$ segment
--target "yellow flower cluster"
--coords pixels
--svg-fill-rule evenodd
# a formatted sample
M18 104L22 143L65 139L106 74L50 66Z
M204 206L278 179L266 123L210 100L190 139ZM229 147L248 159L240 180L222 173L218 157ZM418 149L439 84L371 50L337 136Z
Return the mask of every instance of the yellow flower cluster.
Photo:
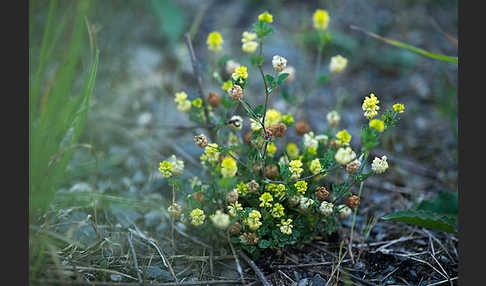
M284 219L281 220L281 224L278 224L278 225L280 228L280 230L283 234L290 235L292 234L292 231L293 225L291 225L292 221L290 218L286 220Z
M206 42L208 46L208 49L212 51L219 51L222 49L223 39L220 33L215 31L209 34Z
M338 138L337 142L336 143L340 145L347 146L349 146L349 143L351 139L351 136L346 129L340 131L336 134L336 138Z
M300 160L292 160L289 164L289 170L293 173L292 176L293 177L300 177L300 175L303 171L303 168L301 168L303 164Z
M380 132L383 132L385 128L384 121L377 119L373 119L369 122L369 126L374 129Z
M294 119L290 113L287 114L282 116L282 120L286 125L290 125L294 123Z
M252 230L257 230L262 224L261 220L260 222L261 217L262 217L260 212L256 210L252 210L249 214L244 223Z
M244 182L240 182L236 187L238 192L238 195L243 196L247 195L248 193L248 189L245 183Z
M259 199L261 202L259 206L262 207L270 207L272 206L271 202L273 201L273 197L270 193L266 192L262 194Z
M398 113L402 113L404 112L404 108L405 108L403 104L400 104L398 103L393 105L393 109Z
M270 158L274 157L274 155L277 149L276 145L273 143L269 143L267 146L267 153Z
M198 108L201 107L202 107L202 99L200 98L196 98L198 99L193 100L192 103L193 106Z
M258 42L255 41L257 35L256 33L252 33L245 31L242 35L242 48L243 52L251 54L255 52L258 46Z
M335 55L337 56L332 57L330 63L329 68L332 73L337 73L342 71L346 68L348 60L340 55Z
M188 99L187 101L187 94L183 91L175 94L174 102L178 103L177 109L180 111L184 112L188 112L191 108L191 103Z
M215 163L219 161L219 156L220 154L217 149L218 145L219 144L214 143L210 143L209 145L205 147L205 151L204 152L201 156L200 158L202 161L206 161L210 163Z
M159 170L164 178L168 178L172 176L173 168L173 164L167 161L164 161L160 163L160 165Z
M221 173L224 178L227 178L234 177L237 171L238 170L236 161L231 157L230 158L229 156L224 158L221 164L222 170L221 168Z
M237 201L236 202L227 206L228 212L232 217L236 217L237 215L237 211L242 211L243 209L241 204Z
M265 118L265 127L268 127L274 124L280 123L281 119L282 119L281 114L280 112L274 109L271 109L267 110Z
M307 188L307 182L303 180L296 182L294 185L299 193L304 194L306 192Z
M377 97L372 93L370 93L370 97L365 97L365 99L362 105L362 109L365 111L364 116L370 119L377 115L378 114L377 110L379 110L379 106L378 105L379 101Z
M233 86L231 85L233 85L231 80L227 80L229 81L225 81L222 86L222 89L226 91L230 88Z
M325 30L328 26L330 19L330 18L327 11L322 9L318 9L314 12L313 17L313 24L315 29L320 30Z
M271 183L267 185L267 189L274 194L275 197L281 200L285 198L286 194L286 188L284 184L275 184Z
M263 22L272 23L273 21L273 15L272 15L266 11L266 12L263 13L258 16L258 20Z
M286 147L286 151L290 159L296 159L299 155L299 149L295 143L288 143Z
M215 214L210 217L211 220L216 227L220 229L225 229L229 226L230 222L230 216L227 214L226 214L220 210L217 210Z
M312 160L310 164L309 168L312 174L316 174L320 172L322 169L322 165L321 167L320 161L317 157L316 159Z
M204 215L204 211L198 208L195 208L195 209L191 211L190 215L192 219L191 222L194 226L198 226L203 224L206 216Z
M270 213L274 218L278 218L284 216L284 210L285 210L282 204L278 203L277 202L273 208Z

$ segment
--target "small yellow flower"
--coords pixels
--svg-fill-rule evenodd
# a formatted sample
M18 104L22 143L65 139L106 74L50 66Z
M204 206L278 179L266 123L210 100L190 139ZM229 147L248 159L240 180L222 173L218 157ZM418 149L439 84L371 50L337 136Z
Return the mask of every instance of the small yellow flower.
M164 178L168 178L172 176L173 168L173 164L167 161L162 161L164 162L160 162L160 166L159 170Z
M277 149L276 145L273 143L269 143L267 146L267 153L271 159L274 155Z
M198 98L192 101L192 105L199 108L200 107L202 106L202 99L200 98Z
M328 26L330 19L329 15L327 11L322 9L318 9L314 12L313 17L313 24L315 29L320 30L325 30Z
M198 208L195 208L195 209L191 211L190 215L192 219L191 223L195 226L198 226L203 224L206 216L204 215L204 211Z
M222 89L226 91L231 87L233 86L232 81L230 80L226 81L225 81L222 86Z
M379 106L378 105L379 101L377 97L372 93L370 93L370 97L365 97L365 99L362 105L362 109L365 111L364 116L370 119L377 115L378 114L377 110L379 110Z
M222 49L223 39L220 33L215 31L209 34L206 42L208 46L208 49L212 51L219 51Z
M285 185L281 184L276 184L270 183L267 188L270 192L274 193L275 197L281 200L285 198L286 194L286 189Z
M299 193L304 194L306 192L307 188L307 182L303 180L296 182L294 185Z
M351 139L351 136L346 129L340 131L336 134L336 138L338 138L337 142L336 143L340 145L347 146L349 146L349 143Z
M290 159L296 159L299 155L299 150L296 144L294 143L288 143L286 147L286 151Z
M218 144L214 143L210 143L205 148L204 154L201 154L203 155L199 158L203 161L206 161L210 163L215 163L219 161L219 157L220 153L218 151Z
M258 16L258 20L263 22L272 23L273 21L273 15L272 15L266 11L266 12L263 13Z
M282 120L286 125L290 125L294 123L294 119L290 113L287 114L282 116Z
M346 68L348 60L340 55L335 55L337 56L332 57L330 63L329 68L332 73L337 73L342 71Z
M221 173L224 178L234 177L237 171L238 170L236 161L231 157L230 158L229 156L224 158L221 164L222 170L221 168Z
M404 112L404 108L405 108L403 104L400 104L398 103L393 105L393 109L398 113L402 113Z
M320 172L322 169L322 167L318 158L317 158L313 160L312 160L309 168L312 174L316 174Z
M272 206L271 202L273 201L273 197L270 193L266 192L262 194L259 199L261 202L259 206L262 207L270 207Z
M303 171L303 169L301 168L303 164L300 160L292 160L289 164L289 169L293 174L294 175L298 178Z
M244 31L242 35L242 50L246 53L247 53L251 54L255 52L258 46L258 42L254 41L256 39L257 35L256 33L252 33Z
M236 202L228 206L227 205L228 212L232 217L236 217L237 215L237 211L242 211L243 209L241 204L237 201Z
M381 120L377 119L373 119L369 122L369 126L380 132L383 132L384 130L384 122Z
M312 156L316 155L317 153L317 148L312 146L307 148L307 152Z
M244 66L240 66L233 72L232 76L233 80L238 81L241 79L245 80L246 79L248 78L247 68Z
M279 226L281 232L287 235L291 235L292 234L292 230L293 226L291 225L292 221L290 218L286 220L284 219L281 220L281 224L276 225Z
M268 127L274 124L280 123L281 119L282 119L281 114L280 112L274 109L271 109L267 110L265 118L265 127Z
M260 212L256 210L253 210L249 213L248 218L245 219L244 223L249 226L250 229L253 230L257 230L262 224L262 222L260 220L261 216Z
M273 208L270 213L274 218L278 218L284 216L284 208L281 203L276 203L274 207Z

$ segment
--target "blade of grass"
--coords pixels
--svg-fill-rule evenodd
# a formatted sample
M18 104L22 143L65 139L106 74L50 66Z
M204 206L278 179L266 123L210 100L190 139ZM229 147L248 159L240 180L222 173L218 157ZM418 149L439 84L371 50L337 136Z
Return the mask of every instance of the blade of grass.
M376 34L359 27L350 24L350 28L354 30L360 31L373 38L381 40L391 45L402 48L421 55L438 60L458 64L458 57L452 57L434 53L429 52L425 50L395 40L380 36Z

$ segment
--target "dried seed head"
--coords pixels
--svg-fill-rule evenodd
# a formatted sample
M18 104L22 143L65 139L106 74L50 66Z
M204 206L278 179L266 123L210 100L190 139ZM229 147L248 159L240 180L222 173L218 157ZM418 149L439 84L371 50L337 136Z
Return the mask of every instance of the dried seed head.
M230 96L231 96L233 100L241 100L243 96L243 88L242 90L241 86L234 84L236 85L234 85L228 89L228 92Z
M275 165L269 165L268 167L267 165L264 172L266 177L271 179L275 179L278 175L278 167Z
M273 133L271 129L269 128L265 128L265 131L262 128L262 136L266 139L267 139L273 136ZM266 136L265 138L265 133L266 131Z
M196 200L200 202L200 203L204 203L205 199L205 197L203 193L199 191L194 193L193 193L192 197Z
M318 186L320 187L316 188L315 193L316 198L320 201L324 201L329 195L329 191L323 186Z
M250 131L249 131L245 134L244 139L245 137L245 142L250 145L251 143L252 136L252 132Z
M198 146L202 148L204 148L208 145L208 141L205 135L201 134L194 137L194 143Z
M358 170L361 164L358 160L355 160L350 163L346 165L346 169L349 174L353 174L357 173Z
M235 203L238 199L238 191L237 189L233 189L232 191L227 194L226 199L227 203L231 204Z
M304 121L298 121L295 126L296 133L300 135L303 135L308 132L310 128L309 127L308 123Z
M168 208L168 211L169 215L175 219L178 219L182 213L182 207L176 203L172 203Z
M249 194L250 193L258 193L259 191L259 186L258 182L257 182L254 180L251 181L246 184Z
M210 92L207 97L207 101L209 105L210 105L214 108L218 106L221 102L221 97L218 93Z
M239 234L241 232L242 228L241 224L239 222L235 222L229 229L230 234L235 235Z
M293 197L289 197L288 202L289 206L293 207L300 203L300 197L298 196L291 196Z
M257 163L258 164L255 164L252 166L252 170L256 173L260 172L261 170L261 165Z
M346 205L350 208L353 209L359 206L360 202L360 198L358 196L354 195L347 197L347 201Z
M249 233L248 232L247 237L248 244L253 245L257 244L259 240L259 238L258 238L256 233Z
M331 147L335 149L338 149L339 148L339 144L338 144L336 139L331 139L329 142L329 147Z
M287 128L287 126L283 123L278 123L270 126L270 129L273 135L273 136L278 137L282 137L285 135Z

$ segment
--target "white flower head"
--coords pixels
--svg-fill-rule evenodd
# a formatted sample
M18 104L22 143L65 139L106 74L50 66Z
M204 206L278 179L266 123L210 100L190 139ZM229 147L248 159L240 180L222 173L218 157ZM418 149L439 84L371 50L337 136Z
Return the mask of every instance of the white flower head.
M220 229L225 229L229 226L230 222L230 217L229 215L224 213L220 210L217 210L215 214L211 218L211 220L216 227Z
M274 55L276 56L273 56L272 63L273 67L276 72L282 72L286 66L287 64L287 60L284 58L278 55Z
M339 114L335 109L327 114L327 120L330 126L334 127L338 125L340 121L340 116Z
M337 206L338 210L338 215L340 219L345 219L351 215L352 209L347 206L342 204Z
M303 140L303 144L305 148L316 148L317 150L318 144L318 140L314 137L314 133L312 131L305 134L304 135Z
M372 163L372 169L375 173L380 174L384 173L387 169L388 167L387 158L386 156L382 156L382 158L375 157Z
M288 66L284 68L280 73L281 74L287 73L288 75L288 76L285 80L285 82L289 83L293 81L295 77L295 75L296 69L292 66Z
M348 164L349 163L354 159L356 158L356 155L354 151L349 147L342 147L340 148L339 148L335 155L335 159L339 164L344 165Z
M302 196L301 195L299 202L299 209L303 211L306 211L310 206L314 204L314 201L312 199Z
M323 201L320 206L319 209L320 213L326 217L331 215L333 211L334 205L332 203L325 201Z
M225 68L226 73L230 75L241 65L237 62L232 60L228 60L226 63Z
M337 56L332 57L330 63L329 68L332 73L337 73L342 71L346 68L348 60L340 55L335 55Z

